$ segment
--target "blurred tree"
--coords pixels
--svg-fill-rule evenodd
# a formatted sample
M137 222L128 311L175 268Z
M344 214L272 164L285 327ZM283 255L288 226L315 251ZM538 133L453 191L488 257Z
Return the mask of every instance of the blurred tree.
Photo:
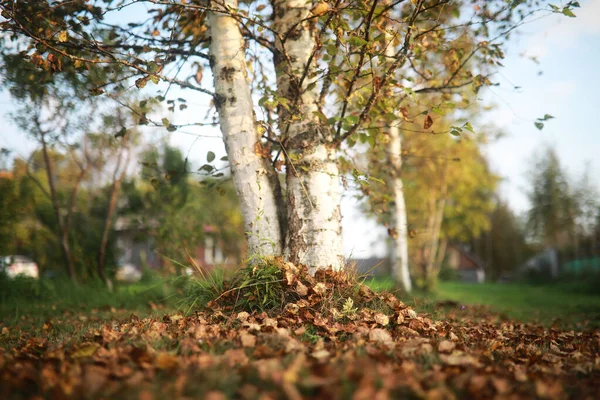
M471 239L471 246L474 252L480 259L485 260L486 272L486 279L494 281L504 276L508 276L515 271L535 252L535 248L527 242L525 232L525 226L514 213L506 202L498 199L495 203L494 209L491 213L489 229L483 233L480 237Z
M535 240L547 247L553 247L557 249L564 248L573 242L576 226L576 219L579 212L577 201L569 184L568 179L560 164L558 156L553 148L549 147L536 158L529 172L529 179L531 188L527 193L531 207L528 213L528 230L531 237Z
M151 148L142 153L141 158L142 172L140 180L128 180L123 185L123 190L127 200L121 211L121 215L128 221L138 221L140 226L147 228L146 236L154 240L157 252L168 259L182 260L182 255L193 251L199 246L204 246L206 235L205 228L210 226L216 230L217 239L224 244L224 254L237 260L241 259L244 230L238 201L230 180L226 180L206 177L198 184L190 180L189 164L179 149L166 145L161 148Z
M409 254L412 265L412 272L419 287L427 289L433 288L446 253L446 248L449 241L468 243L479 236L489 228L489 215L493 208L493 196L498 178L490 171L480 148L484 139L483 135L464 134L459 138L449 135L424 135L414 125L405 127L402 177L407 198L408 232L410 239ZM390 186L374 183L363 186L363 193L368 197L367 210L384 224L388 225L390 204L393 199ZM386 176L385 166L377 162L382 157L376 151L371 154L373 161L369 165L373 176ZM393 239L397 231L388 229L389 234ZM441 125L441 131L451 130L451 127Z

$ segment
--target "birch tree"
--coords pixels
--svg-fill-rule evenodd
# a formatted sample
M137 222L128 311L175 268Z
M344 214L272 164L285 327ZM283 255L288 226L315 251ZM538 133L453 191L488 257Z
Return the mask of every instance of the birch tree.
M63 73L89 77L88 65L101 66L109 71L117 65L130 71L128 84L142 90L158 85L166 90L155 97L165 102L171 85L206 97L213 105L227 150L232 178L241 202L250 253L267 256L281 255L292 262L306 264L313 270L326 267L341 269L344 265L341 236L341 186L340 159L358 142L372 147L387 140L389 121L403 121L404 115L388 106L402 103L409 113L417 109L427 112L431 127L435 114L451 108L454 93L467 88L476 90L492 83L487 65L497 65L503 57L501 46L514 29L541 13L566 12L577 6L576 1L560 7L532 9L535 1L494 1L475 3L449 0L369 1L331 0L327 1L277 0L239 3L235 0L189 1L177 0L141 0L124 3L115 0L64 2L19 2L0 0L5 46L2 51L4 57L15 56L28 67L46 70L50 76ZM120 84L109 76L90 90L90 94L118 98ZM140 115L140 123L163 127L172 133L182 128L170 118ZM212 114L195 125L212 125ZM390 152L398 150L398 141L390 143ZM203 78L203 70L209 70L213 80ZM353 175L363 180L366 170ZM389 160L399 168L399 159ZM286 175L282 188L280 174Z

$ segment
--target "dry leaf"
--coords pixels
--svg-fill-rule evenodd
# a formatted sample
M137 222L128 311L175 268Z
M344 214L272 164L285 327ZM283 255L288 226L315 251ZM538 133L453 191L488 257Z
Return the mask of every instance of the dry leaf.
M71 354L72 359L73 358L77 358L90 357L94 355L94 354L100 346L96 343L85 343L81 345L80 345L76 351Z
M448 340L444 340L438 344L438 351L444 353L448 353L452 352L455 349L456 345L454 342Z
M433 124L433 121L430 115L426 115L424 122L424 129L426 130L430 128Z
M250 348L251 348L255 347L256 343L256 336L253 335L246 332L242 332L241 334L240 332L240 339L243 347Z

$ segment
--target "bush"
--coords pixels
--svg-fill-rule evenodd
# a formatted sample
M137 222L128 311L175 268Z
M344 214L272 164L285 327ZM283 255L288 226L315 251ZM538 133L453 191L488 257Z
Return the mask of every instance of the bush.
M443 265L439 272L438 279L441 281L456 281L458 280L458 276L457 271L451 268L446 265Z

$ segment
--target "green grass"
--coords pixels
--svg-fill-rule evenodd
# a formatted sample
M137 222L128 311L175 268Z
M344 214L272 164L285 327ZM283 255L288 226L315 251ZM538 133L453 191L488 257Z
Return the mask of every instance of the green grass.
M548 326L555 322L565 325L573 325L588 320L590 326L600 327L600 292L594 292L586 282L569 282L538 285L522 283L510 283L504 284L496 283L474 284L455 282L439 282L436 292L430 293L416 291L407 296L398 291L399 296L405 303L415 307L418 311L439 314L439 307L436 311L435 302L454 301L461 305L481 305L488 306L491 311L505 315L509 318L524 322L538 322ZM365 282L375 290L393 290L394 284L390 279L373 279Z
M116 286L114 292L109 292L105 286L99 282L91 282L79 285L75 285L69 281L58 279L43 279L35 280L27 278L19 278L10 280L5 277L0 277L0 324L9 325L22 324L26 322L35 326L42 324L49 319L71 314L79 314L102 318L110 318L118 309L122 313L137 313L143 315L151 313L157 306L172 307L177 297L178 285L170 281L156 280L131 284L121 284Z
M524 321L538 321L544 323L549 323L555 320L566 323L575 323L588 318L596 326L600 325L600 293L591 294L584 284L571 283L539 285L523 284L499 284L495 283L477 284L470 284L454 282L440 283L436 299L451 300L466 304L478 304L490 306L494 310L505 314L511 318Z

